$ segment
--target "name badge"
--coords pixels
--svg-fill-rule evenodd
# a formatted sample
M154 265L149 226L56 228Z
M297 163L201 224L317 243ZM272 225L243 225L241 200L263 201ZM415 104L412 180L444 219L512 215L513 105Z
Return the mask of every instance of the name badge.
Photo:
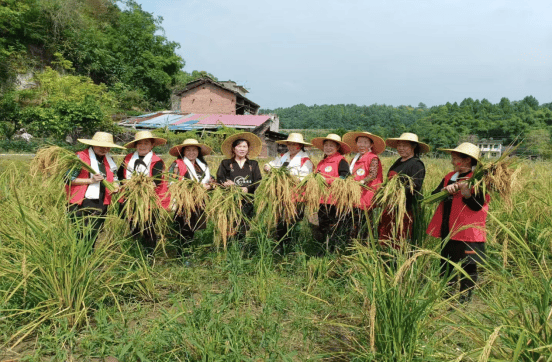
M357 175L360 176L364 176L365 174L365 170L361 168L359 168L356 172Z
M326 166L324 170L327 174L328 173L331 172L333 168L331 167L333 166Z

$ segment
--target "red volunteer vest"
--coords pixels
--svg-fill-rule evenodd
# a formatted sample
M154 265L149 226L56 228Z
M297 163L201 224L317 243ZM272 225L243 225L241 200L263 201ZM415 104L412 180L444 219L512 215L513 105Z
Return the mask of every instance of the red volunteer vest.
M463 197L459 191L453 195L452 206L449 222L449 227L451 239L468 242L486 242L486 221L490 199L489 195L485 195L485 203L480 211L472 211L462 200ZM441 201L426 231L427 234L441 239L441 227L443 220L443 213L444 203ZM451 172L444 177L444 185L447 186L451 178L456 172ZM469 173L466 177L471 177L472 173Z
M170 199L170 195L168 192L168 183L166 180L164 175L161 176L161 181L157 187L156 187L155 191L159 199L158 204L165 209L169 209ZM149 172L149 176L151 176L153 171L154 166L157 162L162 161L155 153L153 153L150 165ZM123 165L125 166L124 171L124 175L126 180L128 177L128 173L127 166L134 153L126 154Z
M375 192L383 181L383 176L382 165L377 155L372 152L367 152L358 159L354 166L353 171L353 176L356 181L360 181L364 179L368 175L371 163L373 159L378 159L378 169L376 178L366 185L374 190L362 189L361 202L359 208L364 210L370 208L373 197Z
M345 159L338 151L332 155L327 157L321 161L317 166L316 172L320 173L325 178L328 185L331 185L335 179L339 177L339 173L338 170L340 161ZM327 200L321 199L320 203L329 204L335 204L335 201L332 200L332 195L330 195Z
M81 205L85 197L85 195L89 185L65 185L66 192L70 203L75 204ZM103 161L106 171L106 180L111 183L114 179L114 175L110 168L109 164L105 156ZM84 150L76 153L77 156L88 165L91 165L91 161L89 156L88 149ZM111 202L111 192L106 189L103 204L108 206ZM86 170L82 168L77 178L90 178L90 173Z
M179 158L175 160L175 162L178 168L178 179L181 180L182 180L187 172L187 167L184 162L183 159Z

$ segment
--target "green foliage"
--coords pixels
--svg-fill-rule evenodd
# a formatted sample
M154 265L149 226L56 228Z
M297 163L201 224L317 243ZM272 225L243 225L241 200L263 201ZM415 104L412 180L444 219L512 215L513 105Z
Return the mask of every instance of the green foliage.
M543 135L552 131L552 106L545 104L539 107L539 103L533 96L527 96L521 101L511 102L505 97L496 105L485 99L480 101L466 98L460 104L452 103L428 108L421 102L417 108L406 106L395 107L384 105L357 106L352 104L344 105L316 105L308 107L302 103L289 108L263 109L260 113L277 113L280 119L282 129L320 129L337 128L345 130L367 130L385 138L398 136L403 132L415 132L433 148L446 147L455 147L461 139L465 139L472 135L482 138L503 139L505 145L513 141L518 137L522 138L535 130L542 130Z

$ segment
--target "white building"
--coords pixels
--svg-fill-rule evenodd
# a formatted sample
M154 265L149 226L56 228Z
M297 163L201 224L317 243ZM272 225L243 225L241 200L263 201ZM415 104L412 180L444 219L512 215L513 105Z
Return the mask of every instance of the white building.
M500 158L505 148L502 143L502 140L494 140L491 138L489 139L482 139L478 141L477 145L480 149L482 158Z

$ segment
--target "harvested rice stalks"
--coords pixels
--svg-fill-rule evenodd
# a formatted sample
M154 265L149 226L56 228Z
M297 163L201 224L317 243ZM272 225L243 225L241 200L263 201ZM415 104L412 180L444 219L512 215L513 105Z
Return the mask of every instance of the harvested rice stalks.
M511 148L509 152L505 152L499 159L493 162L479 162L472 175L467 181L470 188L473 188L476 193L481 192L485 194L492 192L498 193L510 210L513 207L512 202L512 197L515 191L519 189L519 182L518 178L521 168L513 168L520 162L517 158L509 156L515 148ZM442 191L423 199L423 203L428 204L437 203L446 199L450 194L446 191Z
M123 182L121 196L124 201L122 210L122 214L130 223L132 228L139 228L140 232L142 233L155 225L157 234L164 234L168 225L168 212L158 204L158 197L155 191L156 186L153 177L146 176L140 173L134 173L130 179Z
M338 215L345 215L353 212L354 208L360 205L362 190L362 186L359 182L355 181L353 177L347 177L346 179L336 178L332 183L330 187L330 192L335 203L336 210Z
M299 201L304 204L306 215L311 215L319 211L321 200L329 198L330 191L325 179L320 173L313 173L308 175L298 184L296 193L299 195Z
M186 179L176 181L169 186L169 191L175 207L175 214L184 218L190 227L194 227L190 223L193 214L204 209L208 198L206 189L201 183L194 180Z
M213 221L215 226L215 245L220 248L220 241L222 241L223 247L226 250L228 238L236 234L244 221L247 221L247 217L242 213L242 205L252 202L252 195L245 193L239 186L231 186L229 187L216 187L210 194L210 199L206 205L205 209L205 213L208 219Z
M373 200L373 204L391 214L394 215L396 222L396 235L402 235L404 226L403 221L407 212L407 208L406 204L407 198L407 192L411 193L414 192L414 182L412 178L402 173L384 181L375 193Z
M282 221L289 224L295 221L297 214L297 194L295 193L297 186L299 180L295 176L291 175L285 166L280 168L272 168L268 175L264 177L256 191L255 203L256 217L263 217L263 222L269 229L275 227L278 222Z
M39 149L30 164L30 174L34 177L41 175L46 178L63 176L76 170L83 168L94 175L95 172L91 166L84 162L73 152L58 146L47 146ZM104 180L102 182L108 191L114 191L115 187L110 183Z

